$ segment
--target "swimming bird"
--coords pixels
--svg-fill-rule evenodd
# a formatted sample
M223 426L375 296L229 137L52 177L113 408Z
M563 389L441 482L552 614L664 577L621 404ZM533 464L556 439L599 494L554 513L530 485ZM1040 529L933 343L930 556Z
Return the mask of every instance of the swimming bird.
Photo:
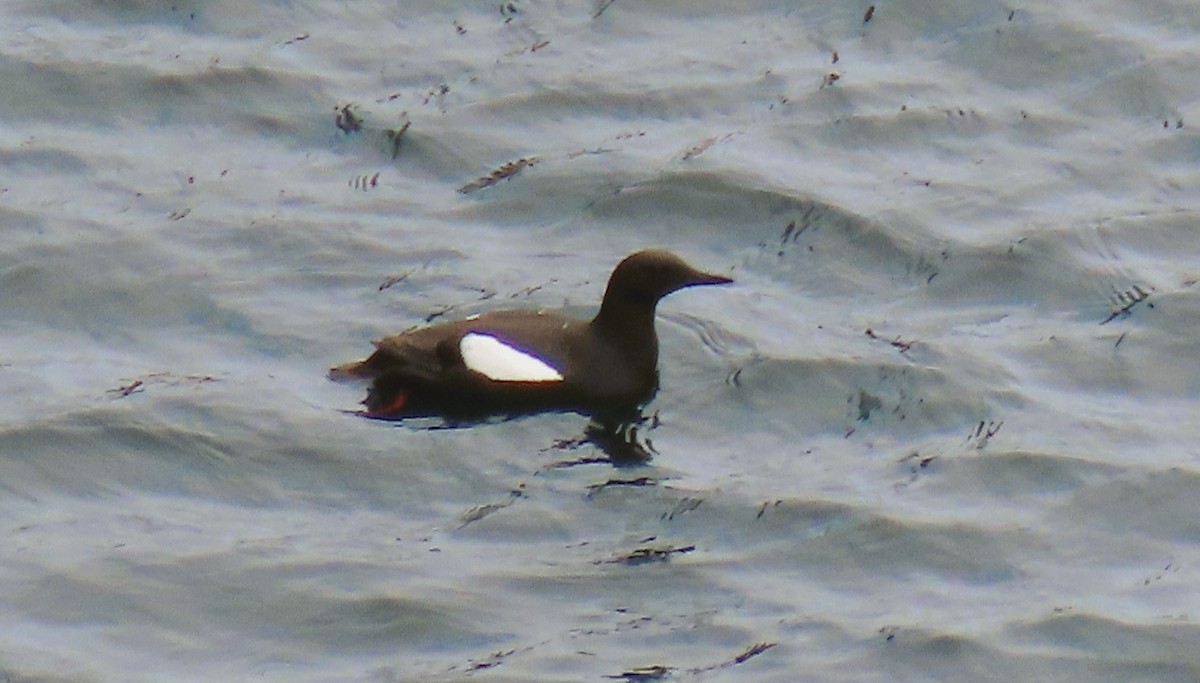
M363 414L372 418L441 417L452 421L553 411L576 412L602 419L617 418L634 412L653 397L658 387L658 342L654 322L657 304L663 297L685 287L731 283L730 277L702 272L666 250L653 249L634 252L619 263L610 276L598 314L590 320L581 320L546 311L503 310L406 332L375 342L376 351L365 360L331 368L329 378L371 380Z

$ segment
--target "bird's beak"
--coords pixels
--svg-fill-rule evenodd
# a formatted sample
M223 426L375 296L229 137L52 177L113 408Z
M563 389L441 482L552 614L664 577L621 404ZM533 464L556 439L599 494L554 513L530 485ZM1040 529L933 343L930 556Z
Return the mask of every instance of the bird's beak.
M697 277L688 283L689 286L700 285L713 285L728 284L734 282L732 278L720 275L707 273L699 273Z

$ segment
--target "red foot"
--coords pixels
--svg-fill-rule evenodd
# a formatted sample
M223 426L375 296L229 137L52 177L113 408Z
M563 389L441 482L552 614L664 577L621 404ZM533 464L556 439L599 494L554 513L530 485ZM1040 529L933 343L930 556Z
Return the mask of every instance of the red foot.
M399 390L391 402L376 409L369 409L366 416L373 417L383 417L392 416L401 412L408 399L408 393Z

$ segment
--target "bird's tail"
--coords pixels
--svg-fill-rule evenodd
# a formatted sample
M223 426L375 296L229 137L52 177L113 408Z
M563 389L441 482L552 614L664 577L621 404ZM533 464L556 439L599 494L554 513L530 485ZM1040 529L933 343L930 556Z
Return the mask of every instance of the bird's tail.
M357 361L331 368L328 372L328 379L336 381L350 381L370 379L374 378L375 374L365 361Z

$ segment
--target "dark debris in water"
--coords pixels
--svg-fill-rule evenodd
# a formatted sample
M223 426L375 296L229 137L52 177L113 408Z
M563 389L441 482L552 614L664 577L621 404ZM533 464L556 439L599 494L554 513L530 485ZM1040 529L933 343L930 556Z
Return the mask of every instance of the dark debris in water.
M379 285L378 290L381 292L409 278L411 274L411 270L394 276L389 276L383 283Z
M335 115L334 122L336 127L347 135L362 132L367 119L359 112L359 106L353 103L334 106ZM411 126L411 121L407 120L408 112L401 112L401 125L394 129L385 129L383 133L388 142L391 159L398 158L404 136ZM367 189L364 183L360 181L352 181L352 186L358 189ZM395 100L399 94L376 101L381 102ZM374 180L378 181L378 174L374 174ZM374 187L376 183L370 183L368 187ZM369 179L372 176L363 176Z
M685 546L649 546L638 548L624 555L608 560L598 560L594 564L624 564L634 566L655 562L664 562L669 560L673 555L690 553L696 550L696 546L694 544Z
M985 447L991 438L995 436L1003 425L1004 421L981 420L977 426L968 434L967 443L973 443L976 449L981 449Z
M472 508L463 514L461 518L461 523L458 529L461 529L473 523L481 520L499 511L512 505L518 500L525 497L525 484L521 483L516 488L509 492L509 496L505 500L498 502L479 505Z
M122 398L127 397L134 393L144 390L145 382L140 379L136 379L125 385L109 390L108 393L118 398Z
M359 132L362 128L364 120L353 111L358 107L353 104L347 104L339 107L335 107L335 124L337 128L348 134Z
M886 339L878 335L872 328L868 327L865 331L865 335L872 340L883 341L895 348L901 353L908 352L916 341L904 340L898 336L891 340Z
M162 385L173 386L205 384L220 381L217 377L210 375L203 375L197 374L193 375L179 376L169 372L152 373L125 381L119 386L105 392L115 399L125 398L135 394L145 392L150 385Z
M738 134L734 133L730 133L722 136L718 136L707 138L689 148L682 153L681 159L686 161L702 154L716 144L726 142L734 138Z
M445 97L450 91L450 86L444 82L432 87L427 90L423 99L422 104L427 105L432 101L439 105L443 105Z
M536 648L547 644L547 641L523 647L497 651L483 659L469 661L465 666L457 665L449 668L448 672L460 671L469 674L493 669L503 664L511 657L531 652Z
M818 224L826 217L826 210L815 202L811 202L798 218L791 220L784 229L780 236L780 243L777 255L782 258L788 245L796 243L803 234L811 228L815 229ZM814 251L811 242L807 246L807 251Z
M496 667L503 663L504 659L516 652L515 648L503 651L498 651L486 660L471 662L465 670L471 672L484 670Z
M1104 325L1118 318L1128 317L1135 306L1145 301L1153 292L1155 288L1144 289L1139 285L1135 284L1132 288L1115 291L1112 300L1112 311L1099 325ZM1147 308L1153 308L1153 304L1147 304Z
M551 41L542 39L544 40L537 40L530 44L506 53L506 56L512 57L528 53L534 53L548 46Z
M458 310L464 306L463 304L450 304L441 306L427 314L424 319L425 324L433 323L433 321L446 316ZM494 298L498 295L497 291L488 288L472 287L472 290L480 292L474 302L483 302Z
M595 0L592 16L593 19L599 18L615 0Z
M778 643L773 643L762 642L751 646L741 654L735 657L732 664L741 664L753 657L758 655L778 645Z
M480 178L459 188L459 193L466 194L495 185L501 181L511 178L524 169L534 165L540 160L536 157L527 157L506 163L495 170L489 175Z
M601 491L613 487L639 487L656 486L661 482L658 479L646 476L630 479L610 479L600 483L592 484L587 487L589 490L588 496L589 498Z
M357 176L348 181L348 186L356 190L366 191L377 187L382 172L376 172L373 174L365 174Z
M674 668L660 665L653 665L627 670L617 675L607 675L606 678L617 680L622 680L631 682L661 680L670 675L674 670Z
M411 122L405 121L402 126L396 129L391 129L385 130L385 135L389 141L391 146L391 156L393 160L398 156L401 148L401 142L404 135L411 126Z
M778 642L760 642L751 645L743 651L729 659L709 665L685 670L687 674L694 675L706 673L739 665L777 646ZM661 680L678 670L673 667L661 665L652 665L627 670L619 674L606 676L606 678L629 681L644 681Z
M560 460L549 463L542 468L543 470L564 469L578 466L599 464L608 465L612 465L612 461L609 457L595 456L587 456L568 460Z
M703 502L703 498L697 498L685 496L673 507L671 511L663 513L660 517L660 521L672 521L677 517L697 509Z
M922 455L918 450L913 452L896 461L901 464L908 464L912 473L916 474L919 470L928 468L935 460L939 459L939 455Z
M773 501L764 501L757 512L756 519L761 519L769 508L778 507L783 502L781 498Z
M914 451L896 461L907 468L908 474L906 479L893 484L893 489L899 491L917 482L918 478L931 470L934 463L942 458L938 455L924 455L917 451Z

